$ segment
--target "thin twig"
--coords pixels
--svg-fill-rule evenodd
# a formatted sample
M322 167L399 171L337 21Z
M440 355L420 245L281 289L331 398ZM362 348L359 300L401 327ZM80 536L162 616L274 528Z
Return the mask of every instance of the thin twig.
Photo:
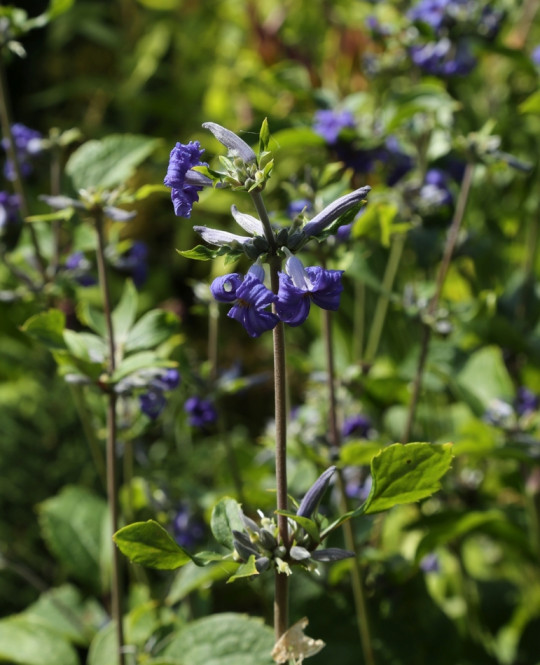
M423 374L428 353L432 329L429 323L436 311L458 237L464 215L472 181L474 169L474 164L469 162L466 166L462 180L459 196L451 225L449 231L437 277L435 292L427 308L427 323L423 324L422 336L419 359L413 383L411 400L409 406L406 423L402 439L403 443L408 442L413 425L421 388Z

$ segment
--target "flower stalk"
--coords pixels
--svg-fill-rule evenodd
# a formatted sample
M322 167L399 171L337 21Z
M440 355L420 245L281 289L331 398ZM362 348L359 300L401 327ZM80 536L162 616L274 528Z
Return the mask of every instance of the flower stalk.
M106 465L107 493L110 521L112 554L111 589L111 613L116 629L116 640L118 661L119 665L125 665L123 623L122 569L119 551L113 542L112 537L119 529L119 504L118 493L119 485L116 452L117 425L116 410L117 397L114 391L110 390L107 395L107 416ZM105 261L104 221L102 209L95 209L93 213L97 238L97 262L99 281L102 293L107 333L108 353L108 375L112 376L116 368L116 352L109 285Z
M461 227L471 187L474 170L474 164L468 161L463 176L459 196L454 215L449 231L437 277L435 292L429 303L426 314L428 323L423 323L423 327L420 354L413 383L411 399L408 410L406 423L401 442L405 443L409 441L414 421L421 388L422 380L431 339L432 329L429 323L436 311Z

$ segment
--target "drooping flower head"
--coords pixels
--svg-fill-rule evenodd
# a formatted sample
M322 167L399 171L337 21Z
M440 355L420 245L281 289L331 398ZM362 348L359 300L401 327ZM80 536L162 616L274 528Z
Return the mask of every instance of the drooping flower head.
M366 416L361 414L358 414L345 420L342 427L342 436L345 438L354 435L361 437L366 437L372 427L370 419Z
M18 196L4 191L0 191L0 230L9 225L17 223L20 221L19 212L20 205Z
M299 259L291 254L287 260L285 268L286 272L279 272L279 286L278 299L276 305L276 311L280 319L292 326L298 326L305 321L309 313L311 301L323 309L336 311L339 307L340 297L343 287L341 279L344 271L332 270L326 270L320 267L304 267Z
M313 129L318 134L330 145L337 143L341 131L346 128L354 128L355 124L354 117L350 111L346 110L341 111L327 110L320 110L315 112Z
M196 166L206 165L200 158L204 151L198 141L190 141L187 145L177 142L170 154L170 158L166 176L163 183L172 189L171 196L176 216L190 218L193 203L198 201L198 193L205 184L211 184L210 180L202 174L190 170Z
M154 373L148 384L148 390L139 396L139 401L142 412L153 420L158 417L167 403L167 399L164 392L173 390L180 384L180 375L177 369L173 368L168 368Z

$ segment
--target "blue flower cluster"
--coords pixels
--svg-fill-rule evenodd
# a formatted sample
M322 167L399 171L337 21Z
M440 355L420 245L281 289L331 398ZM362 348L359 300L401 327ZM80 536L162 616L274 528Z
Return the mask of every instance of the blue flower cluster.
M235 272L215 279L210 287L212 294L217 301L234 304L227 316L239 321L251 337L259 337L262 333L274 328L280 320L292 326L299 326L307 319L312 301L321 308L334 311L338 309L343 287L341 281L343 271L333 270L326 270L320 267L311 267L305 268L297 257L290 255L286 262L285 272L279 272L279 290L277 294L272 293L264 284L264 269L259 265L252 266L245 277ZM274 305L275 313L267 311L268 306Z
M477 62L471 50L469 37L473 36L491 40L495 38L499 30L503 14L491 5L479 0L420 0L409 12L409 18L418 23L429 27L433 36L431 40L423 44L414 44L410 49L410 55L413 62L428 74L442 77L468 74L473 70Z
M147 391L139 396L140 410L153 420L159 416L165 406L167 401L164 392L174 390L180 383L180 377L179 372L175 369L166 369L151 380Z
M201 398L197 396L192 396L184 403L184 409L189 417L189 424L193 427L204 429L216 422L218 417L217 411L212 400Z
M330 110L320 110L315 113L313 130L318 134L329 144L332 145L338 141L339 135L343 129L350 128L354 129L355 123L353 114L347 110L340 111Z
M208 243L219 248L216 254L232 252L237 256L243 253L255 262L245 275L232 273L216 278L210 288L213 297L219 302L233 305L227 315L240 322L251 337L258 337L263 333L272 329L281 321L293 326L301 325L309 314L311 302L326 310L334 310L338 308L343 287L341 280L343 272L315 267L304 268L300 260L293 255L310 239L328 231L328 227L367 196L371 187L363 187L334 201L302 226L303 219L295 215L311 208L308 201L299 201L289 214L294 217L291 228L275 232L264 214L265 222L241 212L233 205L231 211L236 223L251 235L241 235L197 225L193 229ZM204 123L204 127L209 129L229 150L229 159L222 160L228 165L228 171L217 184L247 191L260 190L271 167L270 153L263 151L257 160L255 153L243 140L228 130L214 123ZM172 198L176 215L189 217L198 192L202 187L212 185L214 180L193 169L204 164L200 160L203 151L197 141L186 144L177 143L171 153L165 184L172 188ZM354 119L348 111L334 118L333 111L319 113L320 130L329 142L337 141L341 127L354 127ZM265 273L261 262L264 255L286 257L285 271L279 273L279 287L276 294L265 286ZM216 181L219 174L209 172Z
M11 126L11 131L15 147L17 160L23 177L29 176L33 170L33 160L42 150L42 135L38 131L31 129L20 123L16 123ZM8 158L4 166L4 174L7 179L11 181L15 180L16 176L14 165ZM5 137L2 141L2 148L7 152L9 148L9 141Z

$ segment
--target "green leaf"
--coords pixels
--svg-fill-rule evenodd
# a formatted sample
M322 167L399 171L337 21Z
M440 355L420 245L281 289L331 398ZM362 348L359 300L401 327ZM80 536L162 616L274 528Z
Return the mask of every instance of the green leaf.
M536 90L535 92L528 97L520 104L518 108L520 113L527 113L536 114L536 115L540 114L540 90Z
M364 212L355 222L352 231L352 238L360 238L380 234L380 241L383 246L388 247L392 233L398 229L394 227L394 223L399 211L397 206L394 202L380 201L374 201L368 206Z
M115 340L119 344L124 344L129 332L132 327L136 317L138 302L138 294L132 280L126 280L122 296L118 304L112 314L112 320Z
M84 301L79 303L76 308L76 312L79 319L82 323L90 328L99 335L104 338L107 336L107 328L105 318L103 314L94 308L87 302Z
M228 577L235 572L238 567L238 563L231 560L222 560L221 562L209 565L203 568L198 566L191 562L182 567L177 574L165 601L168 605L172 605L180 601L195 590L202 589L206 589L213 583Z
M219 255L218 250L210 249L208 246L199 245L194 248L190 250L180 251L182 250L177 250L178 253L185 258L196 260L204 261L211 260L215 258Z
M178 316L171 312L164 310L151 310L142 316L135 324L129 332L124 347L126 352L139 351L145 349L154 348L166 340L178 331L180 323Z
M117 531L113 538L121 551L125 555L133 562L149 567L165 570L172 570L180 567L191 561L197 564L199 560L192 556L177 544L163 527L153 520L143 522L137 522L129 525Z
M22 325L20 329L50 349L64 349L66 348L63 336L66 321L65 316L60 310L53 309L35 315L30 318Z
M117 645L116 629L113 622L109 622L97 633L92 641L88 654L87 665L119 665Z
M497 399L512 401L514 394L514 386L505 364L500 347L486 346L473 354L456 378L455 388L458 393L475 411L479 416L483 414L492 400Z
M177 658L183 663L191 665L274 665L270 654L274 644L274 637L272 629L264 625L262 621L245 615L230 613L212 615L192 622L183 627L176 635L171 636L171 640L160 655L164 657Z
M75 208L69 207L64 209L42 214L32 215L24 218L26 222L42 222L65 221L69 221L73 216L75 212Z
M251 577L254 575L260 575L255 565L255 554L248 557L248 561L244 563L239 566L234 574L227 580L227 584L235 581L242 578Z
M440 489L440 478L449 470L452 459L452 445L448 443L441 445L425 443L411 443L406 445L400 444L394 444L384 449L372 459L371 468L373 482L371 491L366 501L361 508L361 513L368 514L383 511L399 504L414 502L429 496Z
M363 441L351 441L342 445L339 452L340 460L343 465L347 466L351 465L356 466L360 466L369 464L374 456L380 451L383 446L381 442L361 440Z
M143 351L132 355L123 360L117 368L111 378L112 383L116 383L130 374L145 369L161 367L172 367L177 366L175 362L161 358L151 351Z
M91 637L101 624L107 620L107 615L105 611L94 598L84 599L80 591L72 585L64 585L41 594L37 601L26 609L23 616L41 624L52 632L58 634L68 641L81 646L88 646Z
M320 538L319 529L314 521L308 518L301 516L295 514L290 512L281 510L277 510L276 513L286 516L301 526L312 539L315 542L319 542Z
M152 153L158 144L158 140L140 135L118 134L111 134L103 139L88 141L78 148L70 157L66 166L66 171L73 181L73 185L76 190L83 188L93 188L111 189L126 182L132 175L137 167Z
M107 547L107 553L110 548L107 543L103 543L103 527L107 514L107 504L102 498L81 487L72 486L64 489L56 496L47 500L39 505L40 524L43 537L49 548L60 560L68 573L77 579L92 586L96 590L101 590L103 586L101 569L102 547Z
M6 661L12 665L79 665L79 660L73 647L57 633L52 632L46 627L30 617L19 615L0 620L0 661Z
M147 184L142 186L135 191L134 196L135 200L142 200L156 193L162 194L170 196L170 188L162 184Z
M101 365L105 360L108 350L105 343L102 338L91 333L79 333L69 329L65 329L63 335L65 344L72 355L79 359Z
M216 540L222 545L230 550L234 550L234 538L232 532L233 530L244 531L244 523L242 517L242 512L240 504L230 497L225 497L218 502L212 511L211 520L211 530Z
M73 6L74 0L50 0L49 6L46 12L48 19L52 19L67 11Z
M259 135L259 153L263 153L267 150L270 138L270 134L268 122L267 118L265 118L262 123Z

